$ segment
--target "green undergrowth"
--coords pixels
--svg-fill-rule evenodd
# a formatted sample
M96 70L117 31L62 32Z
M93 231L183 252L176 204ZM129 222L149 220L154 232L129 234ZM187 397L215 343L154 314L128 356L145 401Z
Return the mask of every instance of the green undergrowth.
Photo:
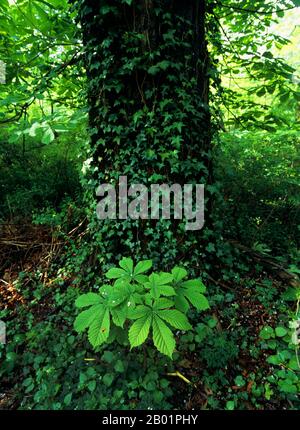
M211 308L200 313L195 310L189 311L189 319L193 330L186 331L178 330L175 335L177 343L172 360L154 349L150 340L140 347L130 351L127 337L92 348L85 334L78 335L72 326L78 313L74 305L75 300L84 292L98 292L100 277L90 275L89 287L80 284L61 269L52 271L48 286L41 282L40 274L21 273L14 286L24 299L26 304L17 304L14 310L0 310L0 318L7 323L7 346L0 346L0 362L1 392L13 392L13 407L21 409L163 409L170 410L179 408L192 409L276 409L281 408L298 409L299 369L297 365L297 323L296 306L300 296L299 291L294 287L287 287L258 270L257 279L245 277L226 291L214 283L207 281L207 297Z

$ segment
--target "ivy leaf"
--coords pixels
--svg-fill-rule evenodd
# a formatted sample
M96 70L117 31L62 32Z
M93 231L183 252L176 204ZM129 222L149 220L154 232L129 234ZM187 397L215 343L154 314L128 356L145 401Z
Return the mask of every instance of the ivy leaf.
M154 344L158 350L163 354L169 356L171 359L175 348L175 340L172 332L162 320L158 316L154 314L152 324L153 334L153 338Z
M168 68L171 63L169 61L165 60L164 60L152 66L148 69L148 73L152 75L153 75L157 74L160 70L164 70L164 71Z
M152 66L148 69L148 73L151 75L154 75L158 73L160 69L158 69L160 68L156 66Z

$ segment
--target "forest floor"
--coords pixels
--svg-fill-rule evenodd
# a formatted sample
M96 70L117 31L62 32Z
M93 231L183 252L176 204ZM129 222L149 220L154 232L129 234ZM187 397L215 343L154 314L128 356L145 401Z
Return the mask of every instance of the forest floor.
M274 364L267 361L268 357L276 352L279 344L261 347L261 332L264 327L276 328L277 324L282 324L280 307L278 306L287 290L299 286L298 277L289 274L286 270L271 259L257 253L252 254L253 268L247 277L237 282L225 282L220 279L211 279L211 287L214 291L211 300L212 304L210 314L215 322L215 337L218 341L210 343L211 348L204 351L205 360L195 345L195 338L180 341L180 359L176 366L176 372L168 377L174 393L170 401L174 407L187 410L212 408L231 394L231 398L239 399L243 409L265 409L294 408L293 402L287 398L272 398L271 380L274 375ZM49 227L26 224L18 225L9 223L2 226L0 238L1 249L0 258L0 310L9 309L9 320L18 319L18 305L26 308L28 300L22 291L34 287L32 280L33 274L37 274L44 289L53 294L58 287L54 281L51 272L52 261L58 258L66 243L61 242ZM0 409L16 409L21 404L18 389L22 383L23 374L19 372L12 378L4 378L0 392ZM53 313L52 302L47 292L39 301L34 312L37 321L47 320ZM221 369L218 365L223 346L222 339L224 333L226 342L232 337L233 343L240 343L244 345L235 356L231 356L232 351L228 351ZM259 389L261 384L264 392L257 396L263 398L256 403L253 399L253 393ZM220 292L227 298L221 306L217 304ZM256 265L261 256L262 269L257 272ZM63 279L72 288L72 279ZM281 370L289 367L282 362ZM290 311L294 312L294 302L290 307ZM20 286L20 272L22 281ZM202 336L199 329L198 334Z

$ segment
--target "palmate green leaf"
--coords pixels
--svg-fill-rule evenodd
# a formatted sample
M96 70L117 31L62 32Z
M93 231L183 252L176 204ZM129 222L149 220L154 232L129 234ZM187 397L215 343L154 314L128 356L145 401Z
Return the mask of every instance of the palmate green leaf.
M172 270L173 280L175 284L179 282L186 277L188 273L187 272L184 268L176 267L175 266Z
M173 275L170 273L164 272L162 272L158 275L156 275L160 278L158 279L159 285L171 284L169 283L171 283L173 279Z
M172 275L166 273L158 274L153 273L149 277L149 282L146 282L145 285L146 288L150 289L151 294L154 299L158 299L161 296L172 296L176 294L174 288L167 284L172 281L173 277Z
M128 310L128 318L133 320L141 318L148 314L149 314L150 310L152 309L147 306L141 305L140 305L136 307Z
M130 258L124 258L119 262L120 268L112 268L106 273L106 277L110 279L116 279L115 285L119 285L123 282L130 282L134 281L142 284L143 283L147 282L148 278L147 276L143 275L143 273L150 269L152 265L152 260L145 260L138 263L134 269L133 266L133 260Z
M148 276L142 274L138 274L133 276L132 280L140 284L143 284L147 282L148 280Z
M102 303L102 297L98 294L92 292L88 292L90 293L83 294L78 297L75 302L75 306L79 308L89 306L96 304Z
M161 353L170 357L171 359L175 348L175 340L172 332L167 326L160 318L160 317L154 314L153 317L152 323L153 341L155 346Z
M137 319L132 325L129 330L129 340L131 348L134 347L138 346L145 342L149 334L149 332L151 324L152 316L150 312L149 312L141 318Z
M125 272L132 276L133 273L133 260L131 258L127 258L123 257L119 263L120 267L125 270Z
M186 292L184 293L185 297L189 300L194 307L199 310L205 310L210 308L209 303L206 297L202 294L197 291L190 289L184 291Z
M126 279L128 279L128 275L126 271L124 269L118 268L112 268L108 270L108 272L104 275L109 279L114 279L126 277Z
M176 295L174 298L176 308L182 312L186 313L190 307L189 302L195 307L199 310L205 310L209 308L209 304L207 298L201 293L205 292L206 288L200 279L194 279L192 280L188 280L180 283L176 290Z
M116 284L112 287L109 299L109 305L112 307L118 306L123 303L131 300L131 297L135 290L131 285L126 282L122 282L124 283Z
M138 262L134 269L134 273L133 271L134 276L139 275L149 270L152 266L152 260L145 260Z
M169 299L163 298L159 298L161 299L156 300L154 308L157 310L169 308L174 306L174 301Z
M184 294L180 294L180 290L179 293L177 290L177 294L174 298L174 301L176 309L180 310L181 312L186 313L189 309L189 303L184 296Z
M173 309L169 310L161 310L157 311L157 315L168 323L175 328L181 330L189 330L193 329L187 318L184 314L177 310Z
M123 327L125 322L127 318L128 312L128 308L127 303L120 305L110 310L110 311L112 318L113 321L116 326L124 328Z
M86 328L90 326L93 321L98 318L102 314L104 310L104 306L102 304L98 304L92 306L87 310L82 311L76 318L74 324L74 329L79 333L83 332Z
M93 319L93 320L89 327L88 333L88 337L91 344L94 348L102 344L107 340L109 336L110 326L110 315L109 310L108 308L104 308L103 312L100 314L98 318Z
M107 301L107 305L110 307L111 311L114 311L113 315L116 315L119 309L126 310L126 316L128 312L138 304L142 302L142 297L140 293L135 290L137 290L136 286L131 285L127 283L121 283L118 285L115 284L112 288ZM121 321L123 320L123 312L122 310Z
M201 293L204 293L206 290L206 288L202 281L199 279L191 279L193 280L189 280L182 282L180 286L184 288L188 289L192 288L195 289Z

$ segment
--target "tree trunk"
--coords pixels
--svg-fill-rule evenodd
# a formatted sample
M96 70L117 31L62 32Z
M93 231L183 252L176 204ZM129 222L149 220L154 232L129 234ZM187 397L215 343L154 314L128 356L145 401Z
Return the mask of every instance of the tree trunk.
M209 61L205 30L206 0L122 0L80 0L79 16L83 33L88 83L89 120L91 140L92 174L88 185L93 195L91 206L93 210L91 225L100 248L103 263L123 255L153 258L158 266L165 267L181 260L198 265L203 239L203 231L185 231L180 220L97 220L95 212L95 188L102 183L117 184L120 176L127 176L128 184L139 183L149 186L150 183L207 184L211 182L211 121L208 105L209 83L208 75Z

